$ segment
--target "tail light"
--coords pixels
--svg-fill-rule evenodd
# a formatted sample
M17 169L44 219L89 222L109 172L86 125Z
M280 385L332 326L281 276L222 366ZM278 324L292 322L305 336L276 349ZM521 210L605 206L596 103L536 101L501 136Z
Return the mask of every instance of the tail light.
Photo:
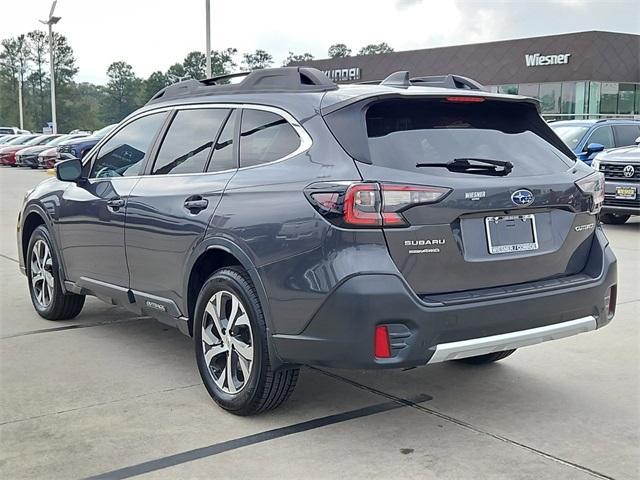
M575 182L576 185L581 192L592 197L592 202L590 210L590 213L595 214L600 212L604 200L605 184L604 175L600 172L595 172Z
M445 98L445 101L451 103L481 103L485 101L485 97L473 96L450 96Z
M315 184L305 189L305 194L314 207L327 219L338 226L363 228L388 227L405 227L409 225L402 212L417 205L434 203L443 199L452 189L442 187L364 182L356 183Z

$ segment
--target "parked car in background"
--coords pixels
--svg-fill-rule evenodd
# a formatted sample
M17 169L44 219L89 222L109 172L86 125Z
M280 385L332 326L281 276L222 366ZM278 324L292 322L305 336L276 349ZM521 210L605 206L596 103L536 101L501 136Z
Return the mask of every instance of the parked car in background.
M606 224L624 224L631 216L640 215L640 137L634 146L612 149L597 155L590 166L604 174L605 178L605 198L600 219Z
M37 156L39 152L45 149L49 146L56 140L64 136L61 134L49 134L47 140L37 145L25 147L15 153L15 166L32 166L33 168L37 168Z
M10 165L4 161L15 161L14 156L15 152L23 148L30 141L40 136L39 135L33 134L26 134L24 135L18 135L14 138L3 145L0 145L0 165Z
M560 138L565 142L578 158L589 165L595 156L601 151L612 148L634 145L636 139L640 134L640 120L612 119L603 119L599 120L572 120L552 122L550 126Z
M62 160L72 158L78 158L82 159L86 153L88 153L95 144L112 130L117 124L111 124L95 132L90 136L83 137L70 142L65 142L59 146L57 152L58 156L58 160Z
M16 164L20 166L27 166L36 169L40 166L38 159L40 154L45 151L53 148L53 154L55 159L56 151L56 147L66 141L72 140L83 137L85 137L89 134L84 133L82 134L78 134L56 135L47 143L37 146L28 147L21 150L16 153Z
M17 152L27 147L34 146L43 145L50 141L54 136L50 134L42 134L38 135L21 145L14 145L10 147L8 146L4 147L0 156L0 161L4 165L8 165L13 167L17 166L16 163L16 158L15 156Z
M0 134L29 134L32 133L28 130L20 129L16 127L0 127Z
M7 134L9 135L0 135L0 145L3 145L19 136L17 135L11 135Z

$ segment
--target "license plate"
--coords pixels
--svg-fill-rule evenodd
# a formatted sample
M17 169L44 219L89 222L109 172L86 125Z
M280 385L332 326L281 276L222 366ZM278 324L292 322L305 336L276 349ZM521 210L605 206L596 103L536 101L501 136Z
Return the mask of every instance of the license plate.
M535 216L532 214L522 215L498 216L485 217L485 222L489 253L492 254L500 254L536 250L538 249L538 242L535 221Z
M624 186L626 187L616 187L616 193L615 198L618 199L636 199L637 194L637 190L636 187L630 187Z

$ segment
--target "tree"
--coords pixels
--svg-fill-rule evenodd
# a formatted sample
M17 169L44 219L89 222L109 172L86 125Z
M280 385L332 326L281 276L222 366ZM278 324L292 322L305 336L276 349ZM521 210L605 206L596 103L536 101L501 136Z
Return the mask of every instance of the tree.
M348 48L345 44L341 43L337 43L330 46L328 50L328 55L332 58L336 58L347 57L351 55L352 50Z
M267 52L258 48L254 53L245 53L243 56L243 65L249 70L253 70L266 68L270 67L273 63L273 57Z
M311 61L315 58L312 54L308 53L299 54L297 55L290 51L289 50L289 55L284 61L282 66L284 67L293 63L299 63Z
M135 76L132 66L122 61L113 62L108 68L107 73L109 80L105 89L105 97L103 103L103 119L108 123L113 123L118 122L130 113L140 106L138 98L141 85L141 80Z
M23 108L25 103L24 86L24 81L28 71L28 63L29 53L25 35L24 34L17 37L5 39L1 41L2 51L0 54L0 91L3 93L0 105L0 116L8 122L18 125L19 121L18 90L20 84L22 85L23 101Z
M237 66L234 60L234 58L237 53L237 49L233 48L226 48L228 49L216 51L217 50L211 51L212 74L213 76L224 75L230 73Z
M201 79L205 78L206 74L206 56L204 53L197 51L191 51L185 58L182 64L186 75L187 75L194 79Z
M363 47L359 50L358 55L371 55L385 53L393 52L394 50L385 42L377 44L370 44Z
M50 102L48 101L48 91L50 87L47 71L48 57L48 43L47 34L43 31L35 30L27 33L27 41L29 52L29 59L33 64L33 72L28 76L27 81L31 89L33 100L35 107L31 109L31 117L36 128L44 126L46 122L50 117Z
M173 83L177 82L181 80L186 76L186 72L183 65L180 63L176 63L171 65L167 71L167 76L170 82Z
M142 92L142 98L143 102L147 101L160 90L164 88L172 83L166 74L160 71L156 71L151 74L143 83Z

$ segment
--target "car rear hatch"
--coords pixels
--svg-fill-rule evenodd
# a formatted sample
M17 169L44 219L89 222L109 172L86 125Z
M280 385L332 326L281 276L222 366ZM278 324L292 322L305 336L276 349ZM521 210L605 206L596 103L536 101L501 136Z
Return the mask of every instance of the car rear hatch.
M364 182L374 184L381 201L382 226L390 254L399 270L417 294L425 296L510 285L576 274L583 270L589 253L596 222L594 214L602 200L589 190L602 188L601 182L589 183L592 171L573 160L570 152L544 122L531 102L473 95L445 95L440 96L380 98L360 101L325 115L325 120L340 143L355 160Z

